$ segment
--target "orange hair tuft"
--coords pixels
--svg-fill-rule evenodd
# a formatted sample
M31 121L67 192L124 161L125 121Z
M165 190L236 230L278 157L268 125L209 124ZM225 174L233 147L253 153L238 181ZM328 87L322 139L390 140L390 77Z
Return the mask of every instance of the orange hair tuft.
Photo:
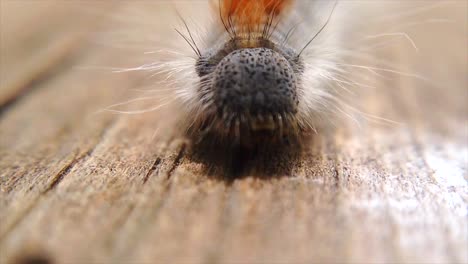
M250 30L264 23L268 23L272 21L280 15L283 14L285 9L290 5L293 0L222 0L220 8L222 18L226 21L228 21L238 28L242 31Z

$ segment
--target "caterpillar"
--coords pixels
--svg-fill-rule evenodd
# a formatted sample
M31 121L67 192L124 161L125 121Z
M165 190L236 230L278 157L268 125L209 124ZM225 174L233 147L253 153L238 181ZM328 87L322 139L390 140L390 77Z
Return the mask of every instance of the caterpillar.
M339 119L372 118L386 122L386 119L366 114L349 102L357 88L372 87L364 82L367 76L382 77L386 73L419 78L416 74L405 74L390 66L387 60L380 60L381 67L372 67L367 64L352 63L353 59L371 58L368 49L383 47L396 38L417 52L417 45L408 34L399 31L399 25L394 22L411 25L418 22L401 20L445 4L437 1L425 4L393 4L386 1L370 2L366 1L312 0L209 0L184 2L154 2L158 14L148 11L149 17L145 19L135 15L136 20L152 21L158 25L149 32L142 33L135 29L126 31L137 32L133 39L149 36L154 42L145 55L148 62L133 68L125 68L120 71L142 71L156 77L150 81L156 96L144 97L136 100L158 100L154 107L130 112L137 113L158 110L165 106L169 110L164 117L178 122L171 129L171 134L181 134L193 143L208 142L211 147L222 147L224 155L239 148L254 149L259 146L306 145L310 135L325 133L328 126L341 126ZM377 33L364 29L373 24L379 25ZM385 32L385 26L393 31ZM137 7L140 11L147 8ZM360 71L357 75L352 70Z
M204 26L208 32L200 41L196 41L196 35L188 22L181 16L183 26L176 31L180 39L192 50L194 60L183 74L171 76L171 80L174 84L174 91L181 100L185 114L180 124L185 124L186 135L195 141L207 139L211 142L233 146L251 147L260 144L281 144L301 141L305 135L316 132L320 119L327 119L331 112L336 112L339 107L335 91L328 88L324 82L330 80L336 65L332 63L334 54L330 50L339 50L338 46L341 29L330 24L339 1L245 0L216 0L208 2L212 20ZM156 67L169 66L176 70L175 61L157 65ZM328 26L335 27L328 29L333 34L325 34Z

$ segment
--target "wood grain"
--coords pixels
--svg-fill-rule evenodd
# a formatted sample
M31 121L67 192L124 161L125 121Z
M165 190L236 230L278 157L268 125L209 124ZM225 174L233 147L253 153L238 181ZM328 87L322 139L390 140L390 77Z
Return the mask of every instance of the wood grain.
M397 121L402 124L380 124L373 122L345 125L327 133L319 133L296 161L277 160L273 169L288 168L283 175L257 177L251 174L231 181L208 174L204 164L191 158L185 141L155 133L166 114L117 115L99 112L104 108L128 96L129 90L140 85L143 77L136 74L115 74L92 66L121 65L122 54L103 46L90 44L90 32L109 21L98 12L115 8L97 1L86 1L97 13L76 15L75 11L82 1L23 1L1 0L0 161L0 263L32 263L38 260L54 263L366 263L468 263L467 182L467 49L467 1L453 1L413 17L415 21L449 18L454 22L410 27L407 32L417 44L418 53L404 40L376 53L379 57L391 59L404 72L419 73L420 78L391 73L382 78L371 74L368 81L378 88L367 90L360 103L370 113ZM128 8L139 9L130 3L115 2Z

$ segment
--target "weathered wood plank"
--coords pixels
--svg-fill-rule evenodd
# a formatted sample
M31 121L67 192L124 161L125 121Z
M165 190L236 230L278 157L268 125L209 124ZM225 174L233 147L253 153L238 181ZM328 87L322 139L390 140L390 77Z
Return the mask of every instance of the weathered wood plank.
M64 172L79 159L88 156L114 118L110 116L92 116L106 102L111 102L105 93L101 94L95 92L94 84L114 91L127 80L107 80L91 79L91 83L83 80L84 75L91 78L99 77L82 71L73 78L64 73L63 77L46 84L48 88L41 88L24 99L1 120L2 136L1 144L2 148L2 190L5 194L2 200L2 217L8 215L13 218L14 214L10 209L27 205L25 198L33 202L37 202L37 198L52 188L61 177ZM22 108L29 114L18 113L13 110ZM88 96L92 90L94 106ZM42 96L50 99L45 101L35 99ZM69 99L76 103L72 107L68 106ZM15 186L23 186L22 190L17 190ZM54 122L55 126L48 126L49 122ZM68 92L63 89L70 89L75 92ZM74 80L74 85L70 85L69 81ZM24 161L18 165L19 160ZM38 132L37 127L42 127Z

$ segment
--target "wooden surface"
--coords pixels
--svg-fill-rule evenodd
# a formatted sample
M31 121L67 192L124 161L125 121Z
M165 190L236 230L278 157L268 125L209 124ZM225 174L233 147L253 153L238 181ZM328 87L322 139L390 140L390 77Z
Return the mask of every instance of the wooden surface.
M406 29L418 46L418 53L405 41L397 41L378 54L386 54L405 72L416 72L426 79L385 72L383 77L369 73L370 82L376 86L359 99L369 113L397 121L402 124L379 124L372 122L340 126L331 133L319 133L296 161L277 161L276 166L290 168L281 175L262 177L246 176L232 181L206 174L205 165L190 158L183 140L165 138L155 133L156 124L166 117L156 113L137 115L117 115L98 111L127 97L129 89L138 87L142 76L86 69L90 65L119 65L123 53L107 52L109 47L89 44L90 34L108 21L97 13L107 13L125 2L84 1L94 12L76 15L83 1L64 1L0 0L0 82L0 262L51 263L305 263L318 262L355 263L371 262L442 263L468 263L467 182L467 26L467 2L462 0L415 13L412 22L448 19L452 22L415 25Z

